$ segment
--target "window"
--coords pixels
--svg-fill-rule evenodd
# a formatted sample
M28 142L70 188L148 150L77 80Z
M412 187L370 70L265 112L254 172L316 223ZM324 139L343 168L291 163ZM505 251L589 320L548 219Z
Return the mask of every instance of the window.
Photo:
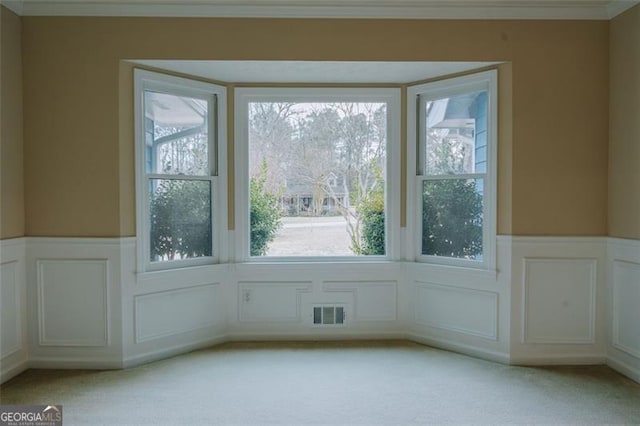
M214 262L218 258L217 241L221 226L216 226L218 216L224 216L224 208L219 207L224 201L224 188L217 179L220 174L222 133L216 124L222 119L218 105L225 105L223 88L217 86L144 71L135 70L136 96L136 131L137 185L139 256L139 270L149 270Z
M238 257L242 259L361 258L392 257L399 228L389 231L396 224L399 189L398 137L399 89L360 89L242 88L236 90L236 182L243 182L238 186L237 229L241 234Z
M495 267L496 219L496 71L489 71L407 88L407 123L400 123L400 88L261 88L243 87L235 89L235 173L234 198L235 232L227 233L226 143L226 91L223 87L136 69L135 79L138 269L144 271L231 261L327 261L400 260L400 239L408 242L403 259L489 269ZM400 230L400 128L405 125L407 130L407 233Z
M409 127L417 128L416 165L416 204L418 236L417 247L417 258L421 260L460 265L491 268L495 257L496 129L496 75L495 70L410 88L409 101L415 103L417 125Z

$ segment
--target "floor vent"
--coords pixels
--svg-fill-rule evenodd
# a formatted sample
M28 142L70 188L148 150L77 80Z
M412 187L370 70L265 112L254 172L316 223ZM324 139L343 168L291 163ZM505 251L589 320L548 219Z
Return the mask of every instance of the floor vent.
M344 307L340 306L313 306L313 325L343 325L345 321L345 312Z

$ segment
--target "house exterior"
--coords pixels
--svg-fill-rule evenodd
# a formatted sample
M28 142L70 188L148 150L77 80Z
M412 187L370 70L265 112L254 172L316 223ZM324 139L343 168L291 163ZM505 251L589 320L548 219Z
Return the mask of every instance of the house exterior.
M332 174L321 187L314 188L314 185L308 184L294 178L286 179L286 183L285 188L281 197L281 207L284 214L290 216L313 215L340 215L339 208L350 208L349 198L344 186L344 178L336 176Z

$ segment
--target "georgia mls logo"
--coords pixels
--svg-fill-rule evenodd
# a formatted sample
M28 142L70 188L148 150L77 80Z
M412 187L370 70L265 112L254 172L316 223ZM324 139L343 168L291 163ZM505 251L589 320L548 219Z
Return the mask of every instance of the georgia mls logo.
M55 406L48 405L43 411L43 413L45 413L51 410L52 410L56 413L61 413L60 409Z
M0 406L0 426L62 426L62 405L51 405L5 406Z

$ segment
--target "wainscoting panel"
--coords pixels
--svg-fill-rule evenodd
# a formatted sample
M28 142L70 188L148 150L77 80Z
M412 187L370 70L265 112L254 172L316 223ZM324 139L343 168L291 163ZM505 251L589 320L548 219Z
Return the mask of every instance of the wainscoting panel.
M640 311L638 303L640 300L640 264L620 261L614 261L613 268L613 281L612 285L613 307L613 346L635 357L640 358Z
M25 238L14 238L16 239L0 240L0 384L25 370L28 366L28 332L27 301L25 272L26 252Z
M414 299L414 318L417 323L430 327L484 338L497 341L498 335L497 327L498 301L498 293L488 291L448 286L426 282L416 281Z
M301 294L312 292L312 282L238 282L238 310L240 322L301 322Z
M130 246L132 238L87 238L31 237L26 239L26 267L30 366L34 368L80 368L91 369L120 368L122 364L122 336L123 324L121 256L122 248Z
M397 291L398 283L395 281L384 281L338 282L332 281L323 283L323 293L350 292L353 294L354 310L352 321L397 321Z
M596 302L596 259L524 258L523 321L523 342L554 344L558 343L575 344L593 344L595 340Z
M607 310L606 237L525 237L513 236L512 241L511 307L511 331L510 354L512 363L527 365L550 365L602 364L606 361L606 326Z
M225 313L219 282L205 285L134 296L135 322L135 339L136 343L162 338L214 326L224 322Z
M470 267L455 267L450 265L409 262L405 264L407 278L405 284L403 308L399 313L408 312L407 327L412 340L444 349L505 363L509 362L510 329L511 257L511 238L500 236L496 242L496 264L486 269Z
M640 304L640 240L634 240L610 238L608 246L609 280L610 284L609 293L609 331L608 364L620 372L640 383L640 312L638 308Z
M109 320L108 261L104 259L44 260L37 260L37 282L39 345L44 346L107 346L109 342Z
M12 261L0 264L0 325L1 323L0 357L4 358L22 349L23 345L22 337L21 310L20 284L17 275L18 261Z

